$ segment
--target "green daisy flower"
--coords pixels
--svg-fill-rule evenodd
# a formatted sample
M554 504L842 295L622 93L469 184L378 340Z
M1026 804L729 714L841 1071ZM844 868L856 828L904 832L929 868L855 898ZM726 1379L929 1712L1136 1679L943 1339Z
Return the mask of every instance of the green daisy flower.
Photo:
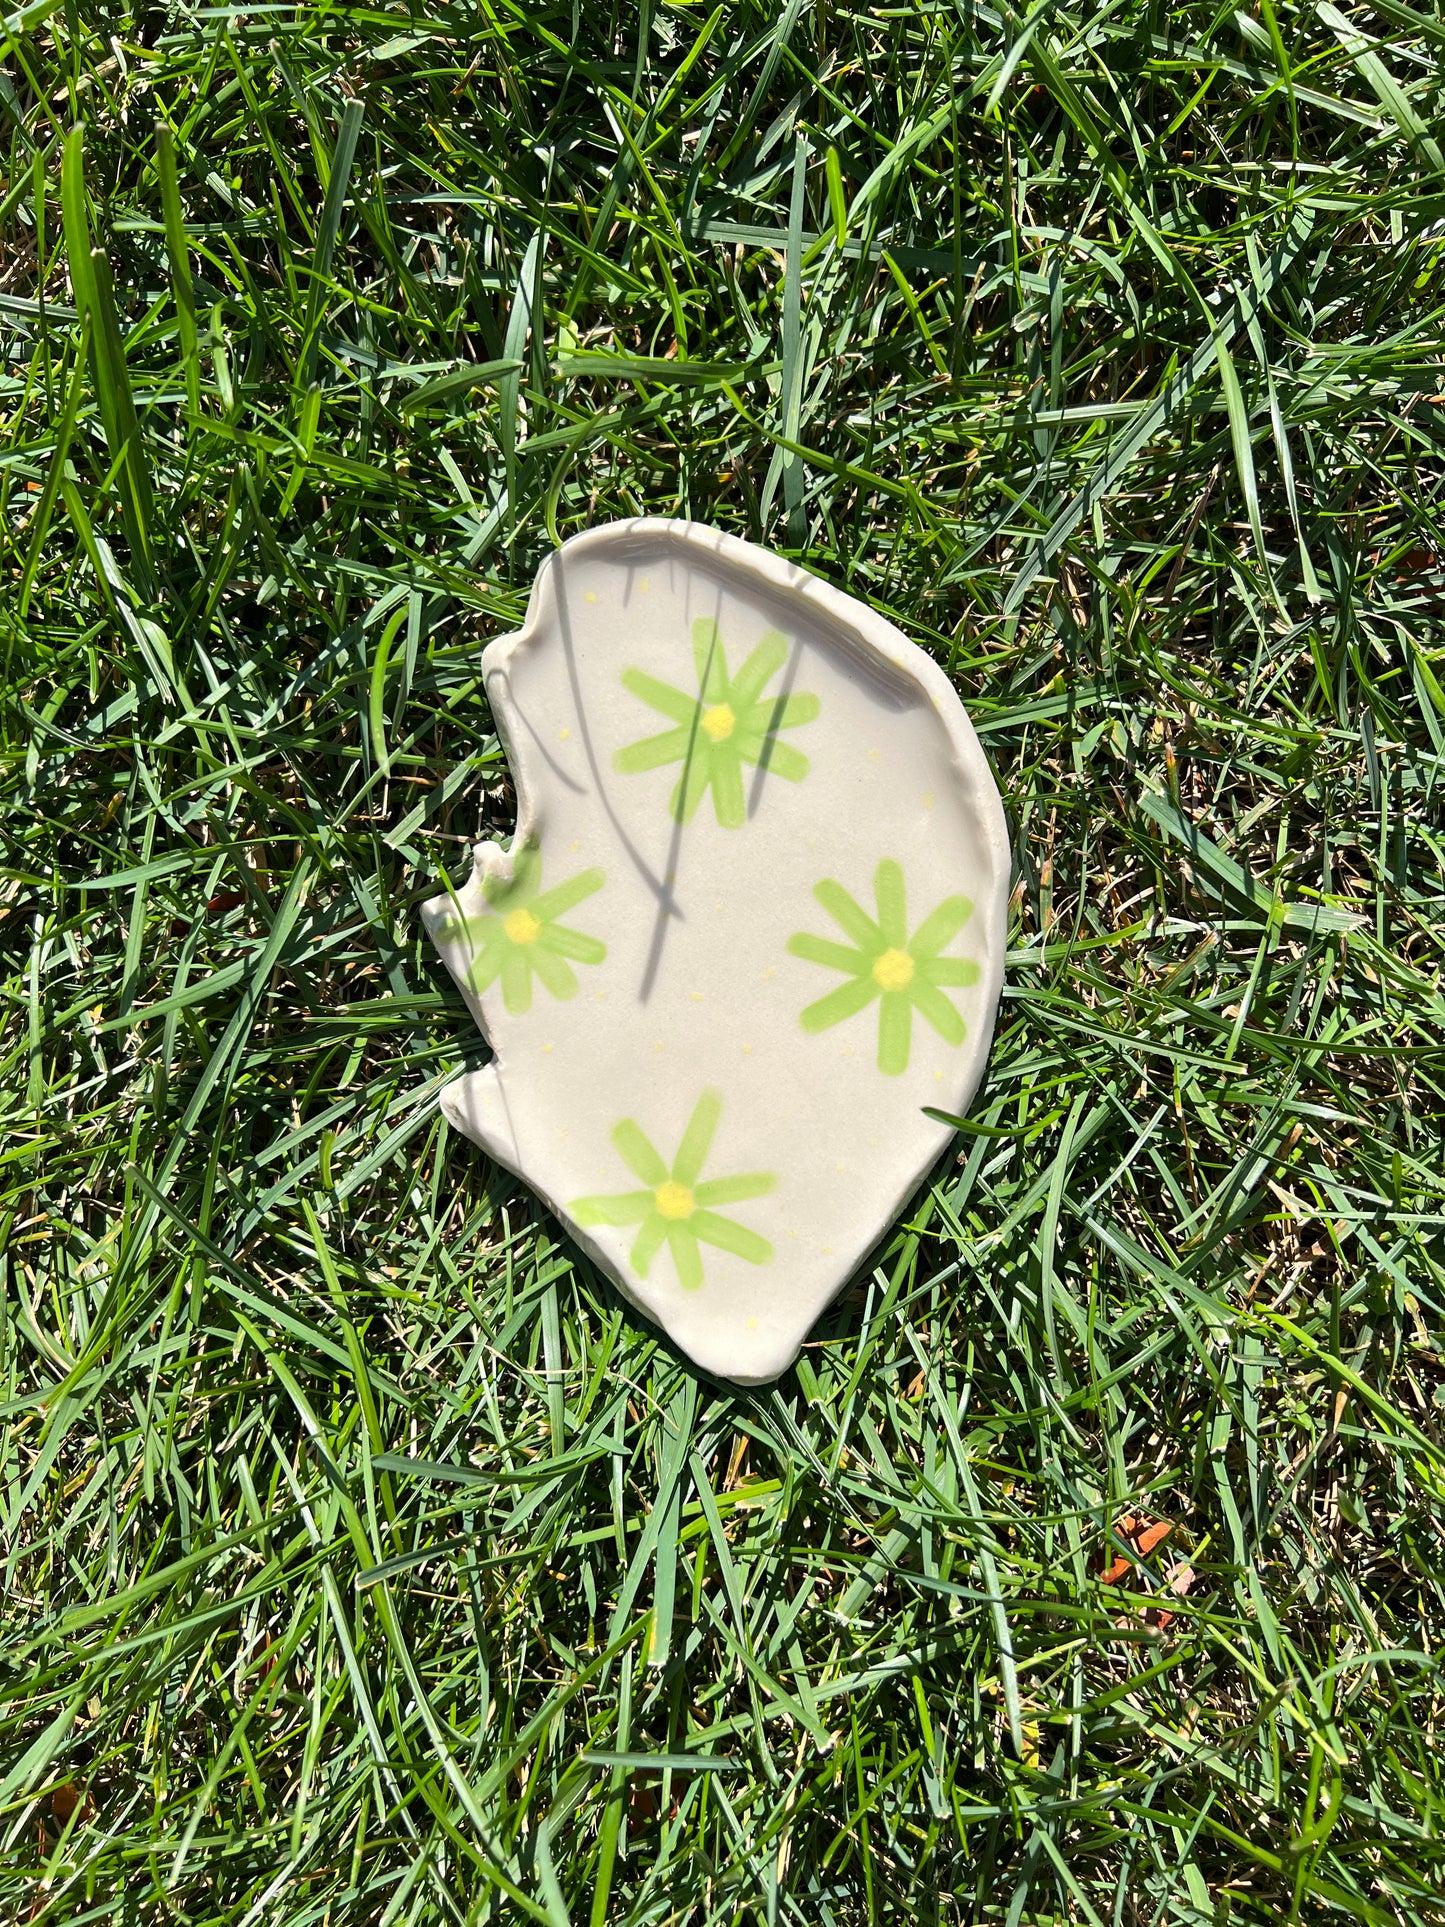
M741 828L747 818L743 765L751 764L796 782L808 775L809 761L799 750L778 740L777 731L811 722L819 714L819 698L810 694L767 697L762 692L787 659L789 643L782 633L770 629L731 679L717 623L710 618L693 622L693 647L699 685L697 695L675 688L637 669L626 670L620 679L631 692L674 721L676 727L618 750L613 765L620 773L640 773L681 761L684 768L670 800L671 815L678 823L690 822L709 787L719 825Z
M583 1227L640 1225L629 1256L633 1269L644 1278L665 1241L670 1248L680 1286L693 1291L705 1282L699 1243L709 1244L758 1265L772 1258L773 1246L759 1234L712 1209L772 1192L777 1180L773 1173L753 1173L698 1182L723 1108L721 1094L709 1089L699 1098L672 1165L668 1166L634 1120L623 1119L610 1134L618 1153L646 1189L584 1198L569 1206L573 1218Z
M531 1007L534 975L555 999L568 1000L578 991L578 981L569 961L592 965L603 962L607 946L598 938L561 925L556 919L602 887L606 879L601 868L587 869L547 891L542 891L542 859L539 847L531 841L515 856L512 880L486 877L481 888L492 910L476 917L448 916L434 933L442 943L464 940L474 953L464 981L480 995L500 976L506 1009L512 1015L524 1015Z
M878 1066L885 1074L898 1075L906 1069L910 1058L912 1013L916 1009L948 1044L957 1047L965 1037L965 1022L941 987L971 985L979 979L979 966L970 959L938 955L963 927L974 907L963 895L945 898L908 939L904 876L898 862L884 858L875 871L876 923L838 882L826 879L815 886L814 895L858 948L854 949L807 933L794 934L786 947L791 954L845 973L852 979L804 1009L800 1018L805 1031L818 1033L864 1010L875 998L880 1000Z

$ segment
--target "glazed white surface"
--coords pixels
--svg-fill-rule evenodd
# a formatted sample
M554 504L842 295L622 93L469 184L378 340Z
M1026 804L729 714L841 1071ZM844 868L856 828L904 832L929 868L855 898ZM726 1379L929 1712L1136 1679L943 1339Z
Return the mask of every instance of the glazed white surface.
M558 916L576 991L556 996L534 975L527 1012L509 1011L501 977L474 989L479 933L501 954L512 941L484 924L508 908L513 859L497 845L479 846L467 886L424 906L423 919L497 1057L446 1089L447 1118L536 1190L626 1295L705 1370L744 1383L767 1381L788 1367L817 1315L843 1286L951 1135L922 1108L962 1111L982 1076L1001 980L1010 853L995 784L959 701L937 666L872 611L776 557L702 525L644 520L602 527L569 541L539 572L523 631L486 649L485 683L518 784L517 850L540 854L542 896L588 871L604 879ZM848 981L841 971L788 948L796 936L854 945L813 891L832 879L876 922L875 877L882 861L901 866L910 933L945 899L966 896L973 910L941 954L977 965L977 982L943 987L967 1031L952 1043L912 1008L907 1068L879 1069L881 992L857 1013L810 1033L801 1014ZM670 807L684 762L636 772L616 768L617 754L674 726L622 679L628 670L698 699L690 740L706 755L697 718L716 731L735 727L699 694L696 623L714 623L732 679L764 637L780 633L788 648L763 697L815 697L817 714L765 737L808 759L800 781L750 763L743 770L746 819L734 828L720 821L722 778L683 823ZM669 1168L704 1092L717 1119L697 1187L738 1174L770 1174L772 1189L716 1207L741 1228L744 1255L701 1242L702 1284L687 1290L668 1242L641 1275L630 1260L640 1226L577 1221L576 1202L644 1191L611 1135L631 1119ZM662 1197L673 1214L688 1210L687 1188ZM886 983L921 964L880 964ZM537 919L512 921L525 940Z

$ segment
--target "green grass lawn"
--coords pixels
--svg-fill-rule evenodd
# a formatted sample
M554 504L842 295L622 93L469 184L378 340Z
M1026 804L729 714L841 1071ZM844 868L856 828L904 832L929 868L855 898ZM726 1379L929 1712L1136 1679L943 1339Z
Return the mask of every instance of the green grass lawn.
M0 70L0 628L4 651L0 1730L0 1918L18 1923L904 1923L1444 1922L1445 1008L1445 131L1445 14L1393 1L1228 6L747 3L326 5L30 0L6 16ZM778 547L895 621L951 674L994 764L1016 839L1009 976L987 1080L951 1151L780 1385L744 1395L698 1379L616 1296L519 1184L447 1131L438 1090L485 1051L416 916L479 832L510 834L514 799L477 673L481 646L518 624L537 564L569 532L633 513L686 515Z

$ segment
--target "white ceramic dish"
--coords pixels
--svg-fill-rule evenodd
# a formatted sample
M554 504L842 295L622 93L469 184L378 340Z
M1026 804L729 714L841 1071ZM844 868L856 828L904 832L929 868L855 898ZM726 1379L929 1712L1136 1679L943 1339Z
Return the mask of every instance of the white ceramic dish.
M519 823L512 847L478 845L467 885L424 906L423 921L497 1055L442 1093L448 1120L531 1185L621 1290L706 1371L746 1384L777 1377L951 1136L923 1107L962 1111L983 1071L1001 984L1010 853L993 777L958 698L937 665L867 607L780 558L701 524L641 519L601 527L570 540L539 571L522 632L490 644L482 660L488 694L516 781Z

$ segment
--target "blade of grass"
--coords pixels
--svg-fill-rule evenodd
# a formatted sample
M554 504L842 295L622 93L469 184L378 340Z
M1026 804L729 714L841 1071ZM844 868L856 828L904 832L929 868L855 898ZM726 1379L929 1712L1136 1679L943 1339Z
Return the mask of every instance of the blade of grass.
M161 193L172 294L176 311L179 343L189 412L193 418L200 415L200 356L189 255L176 162L174 136L169 122L158 116L155 128L155 158Z

